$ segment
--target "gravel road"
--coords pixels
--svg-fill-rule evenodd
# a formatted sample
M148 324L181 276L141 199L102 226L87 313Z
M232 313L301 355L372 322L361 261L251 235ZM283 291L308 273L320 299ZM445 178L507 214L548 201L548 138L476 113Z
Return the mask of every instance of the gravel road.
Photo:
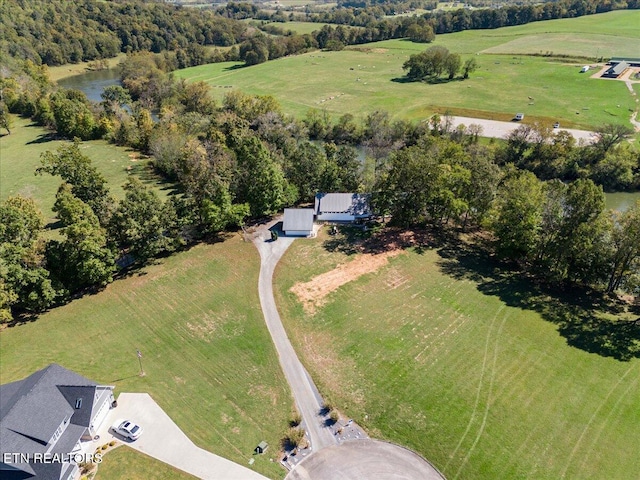
M466 117L462 117L452 116L452 120L454 128L461 124L467 126L474 124L482 126L482 132L481 136L493 138L505 138L512 131L523 123L514 121L510 122L488 120ZM594 132L574 129L558 128L553 131L564 131L569 132L577 141L582 140L586 142L591 142L594 137Z

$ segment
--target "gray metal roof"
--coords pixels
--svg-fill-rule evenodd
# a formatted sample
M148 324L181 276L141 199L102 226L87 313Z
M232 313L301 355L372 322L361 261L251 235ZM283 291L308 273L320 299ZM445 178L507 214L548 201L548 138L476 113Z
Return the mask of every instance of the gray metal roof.
M49 441L65 419L69 419L69 425L57 442L56 447L64 448L75 445L89 424L93 407L96 383L56 364L52 364L20 381L0 385L0 457L5 453L42 453L47 451ZM41 479L59 479L61 471L60 466L55 464L16 464L22 471ZM82 398L81 408L75 409L77 398ZM7 472L2 471L3 478Z
M310 208L303 209L287 208L284 211L283 231L312 231L313 229L314 210Z
M356 216L366 216L370 214L369 205L369 194L347 193L317 193L315 201L315 206L316 214L329 213L347 213Z
M628 68L629 68L629 64L625 61L620 61L620 62L610 67L605 73L605 75L612 75L619 76L622 72Z

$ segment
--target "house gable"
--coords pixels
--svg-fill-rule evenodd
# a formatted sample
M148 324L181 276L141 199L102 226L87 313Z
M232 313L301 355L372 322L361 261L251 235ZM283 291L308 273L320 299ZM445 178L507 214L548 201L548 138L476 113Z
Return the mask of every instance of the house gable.
M89 429L93 418L95 400L99 398L102 406L112 397L112 387L97 386L96 383L55 364L51 365L18 382L0 385L0 460L4 461L4 454L21 454L33 456L34 454L55 453L69 454L77 448L81 439ZM17 462L13 463L0 463L0 477L5 478L51 480L65 480L77 470L76 464Z

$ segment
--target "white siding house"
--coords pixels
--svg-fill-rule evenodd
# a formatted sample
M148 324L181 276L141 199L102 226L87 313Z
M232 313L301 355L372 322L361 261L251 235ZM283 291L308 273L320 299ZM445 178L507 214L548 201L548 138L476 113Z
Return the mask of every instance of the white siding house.
M371 214L369 206L369 194L345 193L317 193L315 200L315 212L317 220L330 221L352 222L361 218L369 218Z

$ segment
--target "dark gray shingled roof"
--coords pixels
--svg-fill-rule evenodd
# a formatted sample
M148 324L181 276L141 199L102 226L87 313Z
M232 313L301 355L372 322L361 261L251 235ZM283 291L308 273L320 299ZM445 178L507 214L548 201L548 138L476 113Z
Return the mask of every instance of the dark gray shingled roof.
M96 387L96 383L56 364L52 364L20 381L0 385L0 459L4 453L42 453L47 451L47 444L55 432L66 418L70 418L70 424L56 445L56 449L61 448L72 448L79 439L90 422ZM61 466L57 464L21 464L13 465L22 469L21 478L28 478L35 474L38 479L60 479ZM75 405L77 398L82 398L82 407L76 410ZM9 472L2 470L2 478L8 477ZM12 475L20 473L15 471Z

